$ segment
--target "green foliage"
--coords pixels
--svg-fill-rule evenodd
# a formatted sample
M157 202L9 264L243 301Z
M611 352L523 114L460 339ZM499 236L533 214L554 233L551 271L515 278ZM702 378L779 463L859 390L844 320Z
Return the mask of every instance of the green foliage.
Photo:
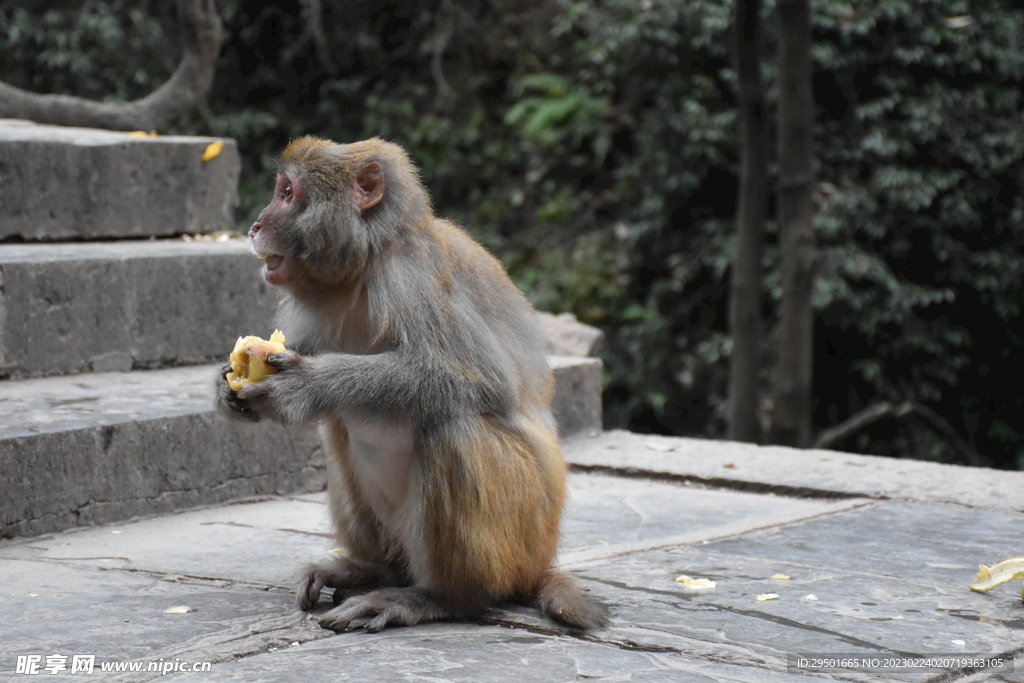
M565 142L572 146L578 146L587 138L595 136L593 143L596 162L602 163L611 145L610 132L604 121L609 104L606 99L594 97L584 89L570 90L569 84L559 75L551 73L535 73L523 76L513 85L513 92L519 99L505 112L504 123L514 126L521 126L522 135L539 146L557 149L562 147ZM524 96L535 91L536 95Z
M120 100L141 97L163 82L174 68L179 48L166 32L168 3L88 0L75 6L36 1L6 2L0 8L0 39L3 43L3 54L0 58L0 72L7 83L28 89L46 92L74 93L96 99Z
M540 308L574 313L606 330L606 426L718 437L723 433L729 349L725 310L735 206L737 151L734 81L730 60L730 3L707 0L560 0L361 3L321 2L331 64L325 64L305 24L309 3L220 0L226 39L210 104L175 131L234 136L244 156L240 226L248 224L269 193L275 153L292 137L310 132L341 140L380 135L405 144L422 168L440 213L455 217L497 254ZM993 466L1024 467L1024 431L1015 419L1024 407L1012 379L1024 371L1020 309L1024 294L1024 10L1011 0L880 0L871 3L819 0L813 4L819 195L817 222L822 258L817 288L816 427L826 428L879 400L917 399L944 416ZM69 8L33 0L11 0L0 7L0 78L28 89L121 99L140 97L167 78L177 58L172 3L87 0ZM950 461L960 456L931 430L887 421L845 441L842 448ZM771 320L779 297L773 227L769 222L765 315ZM764 67L771 98L774 63L770 2L765 8Z
M882 3L850 13L848 5L837 2L818 4L817 93L822 108L819 153L824 184L817 223L826 255L822 276L820 337L827 350L816 391L820 414L840 418L880 398L920 400L934 406L994 464L1013 466L1024 451L1021 434L1007 428L1006 418L1022 408L1018 393L992 382L992 375L1019 376L1019 334L1013 333L1024 288L1024 199L1018 191L1024 181L1024 131L1020 126L1024 72L1024 12L1008 3ZM875 452L953 455L948 447L937 447L932 436L893 430L891 424L861 435L861 447ZM849 369L845 375L826 371L836 362Z

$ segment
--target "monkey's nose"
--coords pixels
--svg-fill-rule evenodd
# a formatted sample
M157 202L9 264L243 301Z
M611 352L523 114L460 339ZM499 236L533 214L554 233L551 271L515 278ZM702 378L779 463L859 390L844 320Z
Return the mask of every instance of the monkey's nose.
M255 221L249 230L248 233L250 237L254 237L262 227L260 221Z

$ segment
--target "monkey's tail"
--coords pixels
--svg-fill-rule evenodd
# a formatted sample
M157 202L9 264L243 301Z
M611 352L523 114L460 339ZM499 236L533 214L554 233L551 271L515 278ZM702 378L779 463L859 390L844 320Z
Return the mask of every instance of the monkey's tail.
M582 629L592 629L604 627L610 622L607 606L593 600L580 588L569 574L564 571L551 569L545 572L535 593L537 605L543 614L572 627Z

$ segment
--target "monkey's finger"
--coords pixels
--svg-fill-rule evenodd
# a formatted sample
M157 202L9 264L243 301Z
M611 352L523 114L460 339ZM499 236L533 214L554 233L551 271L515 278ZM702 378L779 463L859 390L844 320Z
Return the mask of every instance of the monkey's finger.
M333 624L339 624L344 623L344 628L354 627L353 622L375 616L381 612L380 608L367 599L366 595L358 595L346 598L340 606L333 608L321 616L321 620L328 620ZM335 625L328 628L335 628Z
M238 408L237 412L239 416L249 421L254 422L259 422L261 419L260 415L254 411L246 408Z
M309 572L300 583L297 590L297 598L299 607L304 611L308 611L318 604L321 591L324 585L324 580L321 572L313 570Z
M234 416L239 417L252 422L258 422L261 418L257 412L251 409L247 403L235 397L230 397L225 400L225 403L232 412Z
M251 383L241 388L238 392L238 396L246 409L258 415L262 419L282 421L281 411L283 395L281 385L283 374L272 374L256 383Z
M376 633L386 628L391 620L391 616L387 610L385 610L367 622L364 627L367 632Z
M321 627L335 631L336 633L340 633L348 629L351 621L351 619L343 613L343 607L338 607L330 610L317 618L317 620Z
M302 356L295 352L290 350L280 352L276 352L268 356L267 360L267 364L280 370L286 370L298 365L303 361Z
M274 378L271 376L257 383L251 383L244 386L238 390L237 397L240 402L255 404L267 398L269 391L270 381Z

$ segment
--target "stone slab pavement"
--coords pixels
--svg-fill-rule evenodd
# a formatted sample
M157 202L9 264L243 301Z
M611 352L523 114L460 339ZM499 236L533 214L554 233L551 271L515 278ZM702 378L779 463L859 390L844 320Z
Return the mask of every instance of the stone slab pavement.
M567 631L525 607L496 608L479 620L429 624L369 634L358 630L336 635L320 629L294 607L293 583L303 564L332 550L323 493L258 498L105 526L0 542L0 680L243 681L580 681L1024 681L1024 607L1016 581L980 595L967 589L979 566L1024 553L1024 473L975 470L830 452L764 448L731 443L607 432L599 436L566 440L565 455L574 466L559 558L586 589L612 609L610 628L583 634ZM681 575L714 580L715 588L695 591L674 580ZM69 673L75 656L93 656L93 674ZM827 671L800 664L800 654L810 662L832 658L839 666ZM18 673L19 657L23 668L38 664L38 674ZM924 656L938 661L939 667L921 667ZM69 669L48 674L47 663Z

